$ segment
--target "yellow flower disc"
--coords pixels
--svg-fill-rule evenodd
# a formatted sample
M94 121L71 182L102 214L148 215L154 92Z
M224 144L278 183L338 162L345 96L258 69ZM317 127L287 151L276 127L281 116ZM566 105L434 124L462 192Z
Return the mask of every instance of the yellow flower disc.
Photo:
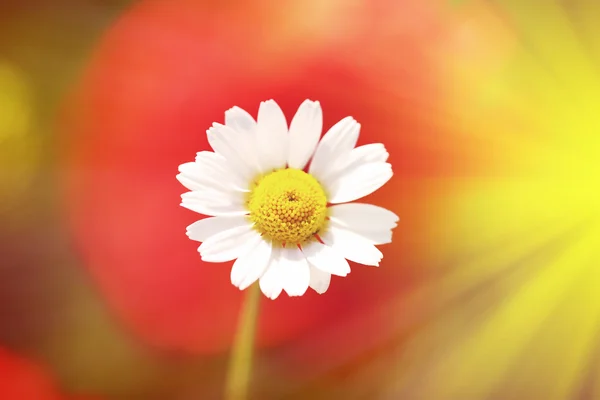
M267 174L260 178L250 193L248 203L251 219L255 224L256 229L267 238L277 242L299 244L308 240L322 228L326 219L327 207L327 199L323 188L315 178L301 170L295 169L283 169Z

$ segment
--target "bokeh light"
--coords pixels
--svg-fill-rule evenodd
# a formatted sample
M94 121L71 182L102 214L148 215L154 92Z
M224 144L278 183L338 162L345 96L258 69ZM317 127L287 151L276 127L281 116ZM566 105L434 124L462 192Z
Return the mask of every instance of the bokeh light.
M31 182L40 156L40 141L36 134L33 107L34 100L31 85L22 71L16 66L0 61L0 116L0 177L0 209L6 210L15 204Z

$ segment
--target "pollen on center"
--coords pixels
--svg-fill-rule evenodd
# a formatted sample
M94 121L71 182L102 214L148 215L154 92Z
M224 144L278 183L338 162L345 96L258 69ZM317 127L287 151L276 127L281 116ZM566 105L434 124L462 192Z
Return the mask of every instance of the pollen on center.
M248 197L248 208L250 212L250 217L256 229L267 238L277 242L300 244L310 239L322 229L327 217L327 200L326 195L322 187L314 177L301 170L295 169L282 169L267 174L258 179Z

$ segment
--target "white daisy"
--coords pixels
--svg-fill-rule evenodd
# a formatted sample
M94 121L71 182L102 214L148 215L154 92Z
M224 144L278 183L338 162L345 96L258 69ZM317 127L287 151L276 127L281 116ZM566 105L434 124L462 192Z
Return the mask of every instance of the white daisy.
M307 100L302 103L288 127L284 114L274 100L260 103L257 121L249 114L237 106L225 112L225 125L216 123L207 131L208 141L215 152L205 151L197 153L196 161L180 165L177 179L191 191L182 195L182 206L209 217L196 222L186 229L191 240L202 242L198 250L205 262L223 262L235 260L231 272L231 282L242 290L259 280L261 291L268 297L275 300L283 289L290 296L302 296L309 287L321 294L328 289L332 275L345 276L351 271L347 260L378 267L383 255L374 245L389 243L398 218L392 211L373 205L356 203L344 204L361 198L382 187L393 175L391 165L386 162L388 154L382 143L355 147L361 126L351 117L346 117L333 126L319 142L322 129L322 111L319 102Z

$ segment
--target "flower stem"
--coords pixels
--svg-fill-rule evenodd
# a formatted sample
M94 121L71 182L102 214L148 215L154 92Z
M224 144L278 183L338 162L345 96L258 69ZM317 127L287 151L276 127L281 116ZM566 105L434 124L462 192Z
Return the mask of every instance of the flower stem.
M238 323L234 341L226 380L225 395L226 400L247 400L252 365L254 342L260 299L260 291L258 283L254 283L247 290L238 319Z

